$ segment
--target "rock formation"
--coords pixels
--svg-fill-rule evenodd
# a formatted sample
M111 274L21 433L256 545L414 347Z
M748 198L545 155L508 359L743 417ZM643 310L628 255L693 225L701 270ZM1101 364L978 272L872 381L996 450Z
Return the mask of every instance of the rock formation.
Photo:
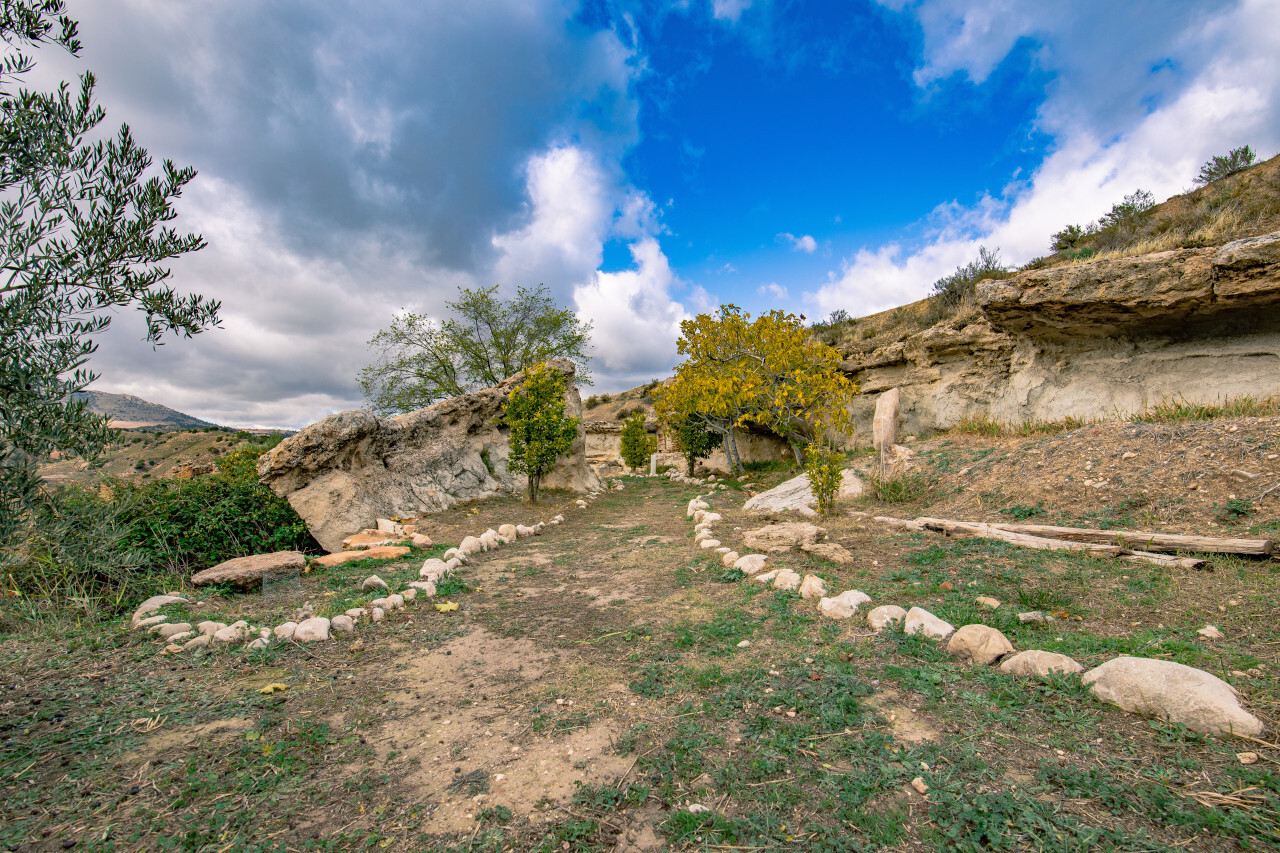
M341 550L343 538L356 531L373 526L378 518L405 518L447 509L461 502L517 492L523 488L524 477L507 470L509 447L502 416L510 391L524 380L519 373L495 386L439 402L423 409L386 419L360 409L332 415L290 437L261 458L258 470L261 481L290 502L322 546L332 552ZM543 478L542 488L587 492L601 487L600 481L586 463L581 429L571 452ZM573 382L574 368L570 361L557 359L549 363L567 376L566 414L581 417L581 399Z
M1169 397L1208 402L1230 395L1280 395L1280 231L1207 249L1181 249L1021 272L1011 278L978 285L978 309L877 347L868 342L846 345L843 368L865 393L855 401L854 414L861 436L870 437L877 392L900 388L900 424L905 432L950 427L972 415L1008 422L1103 417L1138 411Z

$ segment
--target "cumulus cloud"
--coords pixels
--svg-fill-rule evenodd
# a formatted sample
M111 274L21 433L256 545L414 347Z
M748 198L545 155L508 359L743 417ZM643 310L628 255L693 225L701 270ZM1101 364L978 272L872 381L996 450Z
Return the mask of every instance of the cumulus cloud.
M786 300L788 297L788 289L775 282L771 282L760 286L757 290L757 293L763 296L770 295L779 300Z
M810 235L805 235L797 236L788 232L782 232L777 235L777 240L790 244L792 250L811 254L816 250L817 246L815 238Z
M1002 249L1005 260L1020 263L1047 252L1050 235L1067 224L1091 221L1140 186L1161 199L1187 190L1202 161L1248 141L1267 156L1280 148L1280 7L1262 0L1249 0L1205 19L1203 6L1193 15L1154 15L1151 8L1106 7L1123 16L1144 13L1166 38L1144 39L1131 50L1120 50L1109 41L1133 29L1122 21L1101 34L1102 44L1090 46L1097 30L1081 31L1091 16L1013 0L982 4L929 0L918 4L888 3L918 17L925 37L923 61L915 76L924 87L957 71L980 83L1022 38L1037 40L1036 60L1057 75L1039 115L1041 127L1055 136L1054 148L1026 182L1011 183L999 196L986 196L974 205L944 204L930 218L931 234L919 245L893 243L856 252L805 298L826 310L842 308L861 315L924 297L934 281L975 257L979 246ZM1151 51L1165 51L1184 79L1176 83L1154 68Z

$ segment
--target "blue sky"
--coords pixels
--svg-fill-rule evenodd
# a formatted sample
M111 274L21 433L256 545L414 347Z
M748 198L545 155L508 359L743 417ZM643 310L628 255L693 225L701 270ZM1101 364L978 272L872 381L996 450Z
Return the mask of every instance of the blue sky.
M153 154L197 167L200 174L181 203L181 226L204 234L210 247L174 266L179 286L223 300L224 328L151 350L134 318L122 313L96 356L100 390L132 393L225 424L297 427L361 403L354 378L369 358L364 342L402 309L438 314L460 286L545 284L594 325L596 391L619 390L666 374L673 365L680 321L729 301L755 312L776 307L818 319L839 308L857 316L919 299L937 279L987 245L1017 263L1047 252L1048 235L1066 223L1092 220L1139 186L1162 198L1188 189L1201 161L1247 142L1266 157L1280 150L1280 5L1271 0L1078 2L911 0L788 2L781 0L506 0L358 2L354 0L70 0L86 47L80 60L42 51L40 73L45 82L94 69L110 126L126 120Z

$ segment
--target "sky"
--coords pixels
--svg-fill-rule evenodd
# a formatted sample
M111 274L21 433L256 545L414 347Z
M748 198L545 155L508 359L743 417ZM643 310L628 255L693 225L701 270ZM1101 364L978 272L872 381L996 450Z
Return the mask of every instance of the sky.
M97 390L136 395L224 425L297 428L362 403L355 377L373 359L366 342L403 310L441 316L462 287L546 285L552 296L593 326L593 393L625 389L670 374L682 321L730 302L754 314L776 308L819 320L840 309L856 317L920 299L938 279L988 246L1016 265L1048 252L1049 235L1066 224L1090 222L1139 187L1163 198L1188 190L1203 161L1248 143L1264 158L1280 152L1280 4L1273 0L1078 0L1074 2L917 0L382 0L68 0L85 46L79 57L41 49L37 77L46 84L92 70L111 130L124 121L153 155L199 171L178 203L177 227L204 235L208 248L173 263L174 286L222 300L222 327L152 348L134 311L119 312L93 360Z

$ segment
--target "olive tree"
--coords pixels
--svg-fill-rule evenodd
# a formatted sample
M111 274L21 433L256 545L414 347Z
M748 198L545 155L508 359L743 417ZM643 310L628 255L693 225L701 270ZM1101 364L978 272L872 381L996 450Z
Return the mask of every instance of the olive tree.
M177 216L172 204L196 173L166 160L155 170L150 154L136 143L127 124L110 137L97 131L106 114L94 101L95 76L86 70L74 91L65 81L52 91L35 91L21 85L36 64L31 49L56 46L78 56L81 49L76 23L66 15L63 0L5 0L0 8L0 37L5 43L0 67L0 373L0 543L9 540L41 492L34 462L54 452L93 458L113 436L105 418L88 410L75 396L97 377L85 366L96 348L93 338L110 326L113 308L130 307L145 315L147 340L157 345L168 331L188 337L218 323L219 304L197 295L181 295L168 282L172 273L166 262L204 246L201 236L180 233L168 224Z
M564 398L566 377L560 372L542 362L526 370L524 381L511 391L505 411L505 421L510 431L509 469L527 474L527 486L530 502L536 505L541 479L556 461L571 452L580 421L566 415Z

